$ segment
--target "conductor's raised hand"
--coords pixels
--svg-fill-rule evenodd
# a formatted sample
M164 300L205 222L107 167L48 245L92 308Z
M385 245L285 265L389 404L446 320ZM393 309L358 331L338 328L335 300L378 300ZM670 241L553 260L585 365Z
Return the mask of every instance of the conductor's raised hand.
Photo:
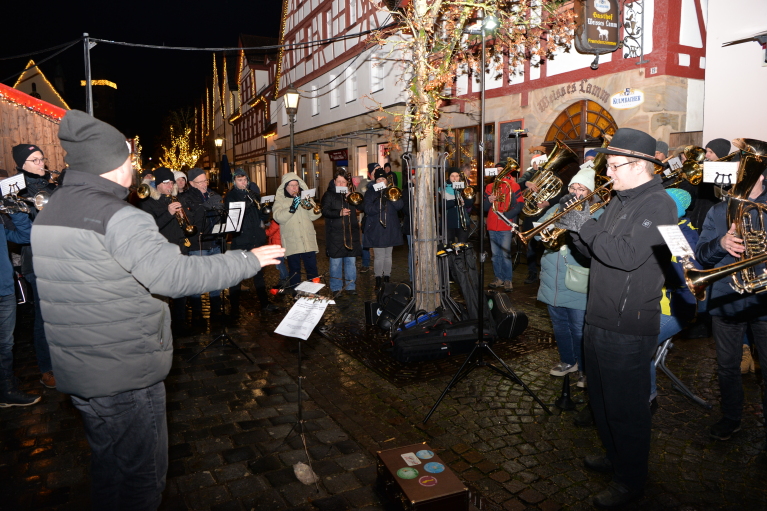
M280 262L277 258L283 257L285 253L285 249L279 245L265 245L267 246L258 247L251 250L251 251L258 259L262 268L268 265L276 265Z

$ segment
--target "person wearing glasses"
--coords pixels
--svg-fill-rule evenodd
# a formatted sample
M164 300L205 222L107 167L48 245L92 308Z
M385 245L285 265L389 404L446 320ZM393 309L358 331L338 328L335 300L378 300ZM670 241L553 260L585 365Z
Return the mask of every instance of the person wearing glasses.
M599 220L593 219L587 210L569 212L555 226L570 230L576 247L585 255L592 257L584 332L584 354L589 396L595 423L606 453L586 456L584 463L587 469L612 474L612 480L606 489L597 495L594 502L599 507L618 507L641 497L647 480L651 427L649 364L655 352L660 329L662 288L664 283L663 265L671 258L657 226L677 224L677 208L671 197L665 192L660 177L654 174L656 140L646 133L628 127L617 130L608 147L595 150L607 155L607 176L613 180L614 195Z
M46 336L38 298L37 281L33 266L33 256L30 243L21 246L21 273L30 286L34 304L33 343L41 376L40 383L47 388L56 388L56 380L52 368L48 343ZM45 168L47 161L42 150L34 144L20 144L12 148L12 154L18 170L24 177L26 189L21 191L20 195L31 199L38 193L43 191L51 194L57 189L51 182L51 174ZM30 215L32 222L36 215L36 210L32 207Z
M220 223L225 209L224 203L221 195L208 187L209 181L205 170L198 168L189 169L188 178L190 187L182 196L182 202L188 210L187 214L191 221L198 229L198 234L191 239L189 256L211 256L221 253L220 238L216 235L212 234L213 226ZM223 310L220 290L214 290L209 292L210 300L210 315L211 321L218 321L222 319ZM191 295L190 300L193 313L193 322L200 327L204 324L201 295Z

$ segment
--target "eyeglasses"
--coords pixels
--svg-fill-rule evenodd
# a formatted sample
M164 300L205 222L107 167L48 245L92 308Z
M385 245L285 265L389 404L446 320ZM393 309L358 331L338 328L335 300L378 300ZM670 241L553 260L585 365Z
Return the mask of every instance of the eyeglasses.
M209 179L205 179L201 180L196 180L190 182L196 184L201 184L209 182Z
M615 171L620 167L630 164L635 163L635 161L630 161L618 165L610 164L607 165L607 169L610 170Z
M47 162L49 160L46 158L36 158L34 159L26 160L27 162L31 162L37 165Z
M588 192L589 191L587 188L583 187L570 186L569 189L571 191L574 193L584 192Z

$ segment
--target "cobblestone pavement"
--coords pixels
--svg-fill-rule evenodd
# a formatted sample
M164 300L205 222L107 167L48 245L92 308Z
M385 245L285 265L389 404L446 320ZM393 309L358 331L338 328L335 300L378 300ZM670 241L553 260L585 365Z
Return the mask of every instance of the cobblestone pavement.
M252 365L235 348L215 344L192 362L185 361L222 330L217 325L176 341L175 363L167 380L170 463L162 510L298 510L389 509L374 492L375 451L426 441L472 490L472 503L478 509L589 509L591 499L607 483L607 477L584 470L581 457L600 449L594 428L577 428L572 423L573 412L546 414L520 387L485 369L476 370L451 391L425 426L421 422L464 357L460 355L428 375L396 384L369 368L380 353L366 357L342 347L351 340L314 333L302 346L307 447L320 481L318 490L297 481L291 465L306 458L299 436L289 433L297 417L297 341L271 334L283 315L257 313L255 294L244 292L244 316L227 332L255 360ZM664 374L658 377L660 407L653 419L650 478L643 500L626 509L702 510L717 509L750 510L767 509L767 459L759 452L764 442L758 373L745 375L746 407L742 431L726 442L711 441L707 429L719 418L714 349L712 339L679 340L667 359L668 366L699 395L716 406L710 412L678 394ZM89 451L80 419L67 396L41 387L30 340L31 324L26 308L19 315L15 352L17 373L25 390L44 395L41 404L26 408L0 409L0 509L88 509ZM545 403L553 403L561 392L562 379L547 375L558 359L545 309L534 300L538 285L523 285L527 271L523 263L515 269L513 301L530 316L530 328L543 333L525 341L533 348L508 351L511 368ZM335 331L377 336L364 327L363 301L372 297L373 275L360 272L357 296L342 298L326 312L322 322ZM407 280L405 248L394 251L393 280ZM573 386L575 400L582 403L586 396ZM327 259L320 253L320 270L327 269ZM276 282L276 270L270 269L267 282ZM319 222L317 228L321 244L325 229ZM288 298L278 297L275 302L289 306ZM486 265L486 280L492 276L491 264Z

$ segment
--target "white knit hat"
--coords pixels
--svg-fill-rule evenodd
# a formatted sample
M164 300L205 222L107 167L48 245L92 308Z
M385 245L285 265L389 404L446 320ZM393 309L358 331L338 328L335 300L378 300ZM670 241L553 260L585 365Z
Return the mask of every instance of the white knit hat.
M568 187L574 184L580 184L592 191L595 189L595 170L591 167L587 167L582 169L574 175L569 184Z
M187 179L187 175L182 172L178 171L174 171L173 173L174 179L175 180L177 181L180 177L181 178Z

